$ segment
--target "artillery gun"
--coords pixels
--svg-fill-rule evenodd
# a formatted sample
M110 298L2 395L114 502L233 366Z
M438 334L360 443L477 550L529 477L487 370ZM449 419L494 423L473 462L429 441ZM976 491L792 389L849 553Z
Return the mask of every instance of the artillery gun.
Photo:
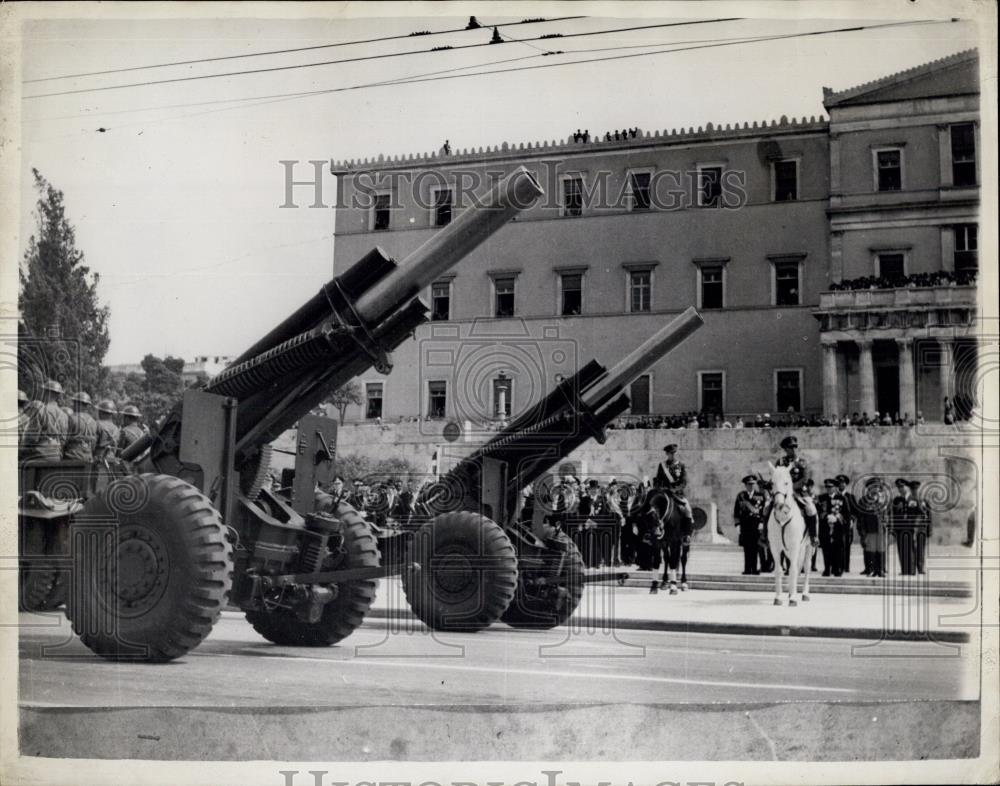
M20 468L22 540L43 543L43 573L63 573L44 592L59 584L73 629L87 647L102 657L160 662L178 658L207 637L225 604L241 608L255 629L270 641L283 645L328 646L346 637L359 625L374 599L375 579L403 571L404 565L380 565L376 539L360 513L343 503L327 514L313 512L315 483L333 478L337 423L308 414L339 386L372 367L384 374L391 370L391 354L426 318L427 308L417 294L543 194L531 173L520 167L398 265L376 247L257 342L202 390L188 391L154 431L122 452L120 463L27 462ZM296 474L290 501L271 491L266 482L271 441L297 423Z
M413 533L408 558L423 570L403 573L403 588L413 612L431 628L453 631L477 631L500 619L513 627L545 629L564 623L578 607L586 582L607 579L603 574L586 575L580 551L557 523L559 515L552 498L558 495L547 472L591 438L604 445L607 425L631 406L623 389L703 324L703 319L690 307L608 370L594 359L556 386L549 394L423 491L418 505L434 514ZM535 503L530 521L522 521L521 491L535 484Z

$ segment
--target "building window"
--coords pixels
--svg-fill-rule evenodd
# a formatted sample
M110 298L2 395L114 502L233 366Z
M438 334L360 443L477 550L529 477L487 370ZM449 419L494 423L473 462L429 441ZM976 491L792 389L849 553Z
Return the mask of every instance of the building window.
M878 276L891 281L900 280L905 277L905 254L901 252L891 252L877 254L878 266Z
M902 190L902 150L898 148L892 149L883 149L874 151L876 171L876 189L881 192Z
M634 313L651 311L652 274L651 270L629 271L629 310Z
M647 172L634 172L629 174L630 196L631 202L630 209L633 211L640 211L649 210L651 205L650 190L651 175Z
M511 410L512 388L513 386L512 379L504 375L501 375L493 380L493 414L494 418L506 418L511 416Z
M795 260L774 262L775 290L775 306L795 306L800 305L799 262Z
M793 159L775 161L772 165L773 177L773 201L779 202L784 201L794 201L798 199L798 161Z
M724 307L724 293L723 266L705 266L700 268L701 288L700 294L701 298L699 306L703 309L720 309Z
M651 396L651 375L645 374L636 379L631 385L629 395L631 404L630 409L630 413L634 415L647 415L651 413L651 408L650 404Z
M444 226L450 223L452 219L453 194L452 190L442 188L434 192L434 222L435 226Z
M722 185L722 166L706 166L698 165L698 205L705 207L721 207Z
M445 417L447 398L447 386L445 381L428 381L428 417L433 418L441 418Z
M956 272L974 271L978 269L978 224L963 224L954 226L955 240L954 267Z
M515 312L515 277L502 277L494 279L495 301L495 317L512 317Z
M802 373L800 369L776 369L775 374L776 411L783 413L790 410L797 412L802 411L801 382Z
M561 301L560 306L562 316L576 316L582 314L582 295L583 275L579 273L565 273L560 276Z
M580 177L568 177L563 180L563 216L578 216L582 215L583 200L583 179Z
M388 230L390 223L390 194L376 194L374 204L372 210L372 230L377 231Z
M713 413L724 413L724 371L702 371L698 374L699 382L699 411Z
M432 321L446 321L450 319L450 305L451 285L451 281L435 282L431 290L432 310L431 317Z
M951 148L953 185L962 187L967 186L975 186L977 182L976 171L976 152L974 124L969 123L951 125Z
M368 419L378 419L382 417L383 413L383 383L379 382L367 383L365 387L366 395L366 413L365 417Z

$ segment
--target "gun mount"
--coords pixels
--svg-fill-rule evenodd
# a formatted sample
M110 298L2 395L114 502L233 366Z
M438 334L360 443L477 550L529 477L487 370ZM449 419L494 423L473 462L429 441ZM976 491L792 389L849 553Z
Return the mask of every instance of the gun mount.
M403 570L399 565L381 566L375 537L360 513L345 503L326 513L314 512L313 487L333 474L337 424L308 414L336 388L372 367L385 374L392 369L391 354L428 316L418 293L543 194L533 176L521 166L399 264L377 247L336 278L241 355L202 390L189 390L152 432L128 447L115 464L35 463L22 471L22 489L74 488L76 504L59 508L22 505L22 529L47 527L45 543L58 543L68 565L74 591L66 598L67 614L85 646L105 658L167 661L186 653L207 636L226 603L240 607L256 630L273 643L321 647L343 639L359 625L374 598L375 578ZM266 484L271 440L297 423L297 497L287 501Z

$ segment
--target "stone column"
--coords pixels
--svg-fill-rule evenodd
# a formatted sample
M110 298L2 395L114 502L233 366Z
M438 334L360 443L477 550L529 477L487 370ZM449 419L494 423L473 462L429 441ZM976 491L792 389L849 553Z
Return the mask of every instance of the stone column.
M938 343L940 348L939 371L940 390L938 406L942 420L944 415L943 402L944 396L953 399L954 395L954 359L951 341L946 338L939 338Z
M872 354L872 339L863 338L857 341L860 350L859 355L860 409L871 417L876 410L874 372Z
M896 338L899 356L899 403L901 416L905 413L910 418L915 418L916 412L915 378L913 356L913 338Z
M837 342L824 342L822 346L823 352L823 407L825 416L831 418L838 414L839 399Z

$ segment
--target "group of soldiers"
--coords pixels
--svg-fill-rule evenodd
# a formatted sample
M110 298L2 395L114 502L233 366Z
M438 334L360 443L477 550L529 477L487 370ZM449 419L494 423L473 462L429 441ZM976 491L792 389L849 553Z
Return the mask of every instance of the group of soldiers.
M100 400L95 406L88 392L78 391L69 396L70 405L64 406L62 402L65 393L59 381L49 379L42 385L39 399L30 400L23 390L18 390L19 461L68 459L85 461L104 460L114 457L146 433L139 410L134 405L127 405L119 411L110 399ZM115 421L120 417L120 425Z
M904 575L924 574L926 545L931 534L932 518L929 505L918 497L920 481L896 478L897 495L890 502L882 478L874 477L867 480L860 502L848 489L852 480L845 473L823 480L824 491L818 496L806 462L797 452L798 444L795 437L787 437L780 443L785 453L777 463L790 467L796 499L804 515L809 539L823 552L824 576L841 576L850 572L851 549L856 532L862 547L864 562L862 575L880 577L886 576L886 543L890 534L894 537L899 558L900 572ZM774 569L774 560L767 541L767 522L770 511L770 485L757 475L749 474L742 478L744 489L738 494L734 509L734 521L739 530L739 542L744 552L744 575L754 575ZM811 569L816 570L816 556L814 552Z

